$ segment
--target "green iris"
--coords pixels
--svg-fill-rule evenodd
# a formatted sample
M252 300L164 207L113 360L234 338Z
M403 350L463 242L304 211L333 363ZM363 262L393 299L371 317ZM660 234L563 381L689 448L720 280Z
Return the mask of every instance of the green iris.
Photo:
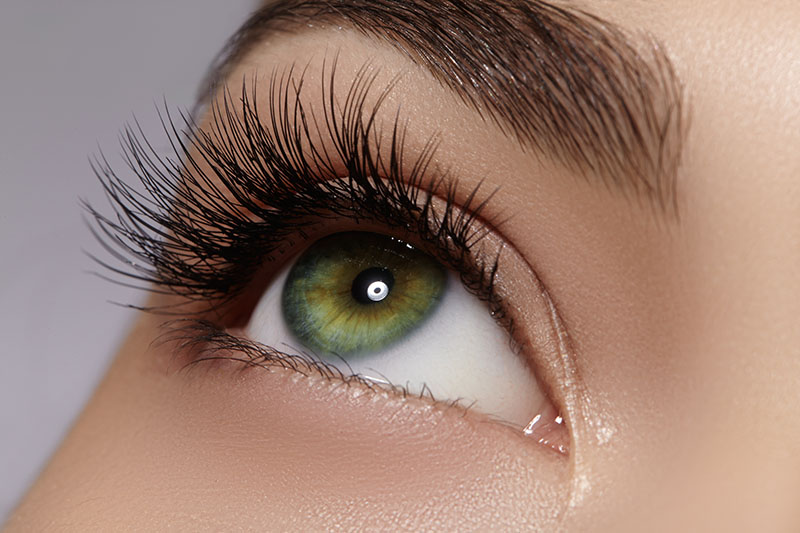
M289 329L307 347L321 354L357 355L378 351L401 339L425 320L436 307L442 296L446 281L446 271L433 258L398 240L384 235L362 232L337 233L318 241L303 254L289 272L282 294L283 313Z

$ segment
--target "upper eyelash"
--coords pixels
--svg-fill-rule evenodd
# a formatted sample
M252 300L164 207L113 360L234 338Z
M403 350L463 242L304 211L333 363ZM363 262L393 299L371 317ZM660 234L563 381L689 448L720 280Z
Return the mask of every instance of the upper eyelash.
M295 77L294 67L270 78L268 115L261 116L255 99L256 83L249 93L243 81L238 110L230 93L225 89L221 103L211 104L211 127L202 131L188 115L180 113L183 128L179 128L168 109L160 115L175 157L160 157L138 127L128 127L123 134L123 150L126 161L146 191L141 193L118 177L102 157L92 165L114 210L113 218L84 203L95 222L93 231L109 253L126 266L117 267L95 258L113 272L145 283L148 291L179 295L186 301L207 303L210 309L235 300L258 273L268 255L277 250L288 237L327 217L371 221L408 230L431 247L430 252L459 273L468 289L487 302L494 317L511 330L501 299L493 291L500 254L486 258L474 251L485 233L473 230L489 199L477 201L479 185L456 206L457 185L444 174L431 178L431 162L436 149L436 138L431 139L409 167L404 162L405 127L397 114L389 136L388 149L376 126L376 116L392 86L382 91L367 114L366 102L378 73L369 74L368 64L359 70L341 105L333 90L337 67L334 60L322 89L324 101L322 118L305 108L301 100L303 76ZM313 143L314 134L331 142L330 147ZM443 199L442 207L434 206L434 197ZM169 312L164 307L147 309Z

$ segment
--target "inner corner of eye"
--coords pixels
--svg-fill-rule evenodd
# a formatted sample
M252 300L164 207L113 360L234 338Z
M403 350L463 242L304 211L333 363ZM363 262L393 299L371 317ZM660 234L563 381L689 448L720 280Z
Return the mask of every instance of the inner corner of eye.
M246 329L249 338L284 352L297 354L336 368L347 376L356 375L372 383L403 386L411 395L429 392L439 401L458 403L524 429L550 404L527 364L510 346L508 334L492 317L485 303L466 290L458 275L447 269L431 256L396 238L369 232L345 232L329 235L313 243L279 274L267 288L255 308Z

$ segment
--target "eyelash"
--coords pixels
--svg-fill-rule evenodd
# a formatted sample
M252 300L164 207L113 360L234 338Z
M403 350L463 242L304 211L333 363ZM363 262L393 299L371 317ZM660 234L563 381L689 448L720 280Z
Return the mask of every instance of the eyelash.
M478 202L479 185L457 206L457 182L431 170L437 139L429 141L409 169L404 163L405 127L396 114L387 149L377 130L376 117L392 85L383 90L369 109L366 104L376 78L366 64L355 77L340 108L333 89L337 69L335 60L322 89L324 103L321 120L301 103L303 76L295 77L294 67L270 78L268 120L264 122L255 101L256 83L250 93L243 82L239 110L228 90L223 93L222 103L211 104L211 128L202 131L188 115L181 113L182 130L168 110L159 114L175 157L160 157L139 127L128 127L123 134L123 155L144 189L144 194L120 179L102 156L92 164L114 211L112 218L84 203L94 221L92 231L107 251L126 266L116 267L94 256L95 261L114 273L146 284L146 291L179 296L181 303L140 308L168 315L187 315L187 304L202 304L195 318L169 321L170 336L185 351L193 352L192 361L220 358L222 352L237 352L235 359L251 364L277 363L298 370L298 363L344 378L341 373L302 356L292 356L227 333L219 324L205 318L211 312L222 313L248 289L265 265L292 237L303 235L321 221L348 220L353 224L365 222L388 228L400 228L420 242L425 249L458 273L468 290L486 302L494 319L511 332L512 324L494 287L500 254L486 255L479 244L493 222L480 219L490 198ZM313 143L314 133L329 141L332 148Z

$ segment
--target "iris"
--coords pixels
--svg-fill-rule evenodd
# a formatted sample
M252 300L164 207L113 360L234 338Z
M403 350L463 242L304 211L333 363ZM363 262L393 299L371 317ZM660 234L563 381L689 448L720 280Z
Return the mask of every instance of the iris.
M290 331L305 346L321 355L357 356L377 352L403 339L430 316L443 296L447 278L445 269L431 257L400 240L384 235L365 232L347 232L332 235L319 240L304 252L289 272L282 294L283 316Z

